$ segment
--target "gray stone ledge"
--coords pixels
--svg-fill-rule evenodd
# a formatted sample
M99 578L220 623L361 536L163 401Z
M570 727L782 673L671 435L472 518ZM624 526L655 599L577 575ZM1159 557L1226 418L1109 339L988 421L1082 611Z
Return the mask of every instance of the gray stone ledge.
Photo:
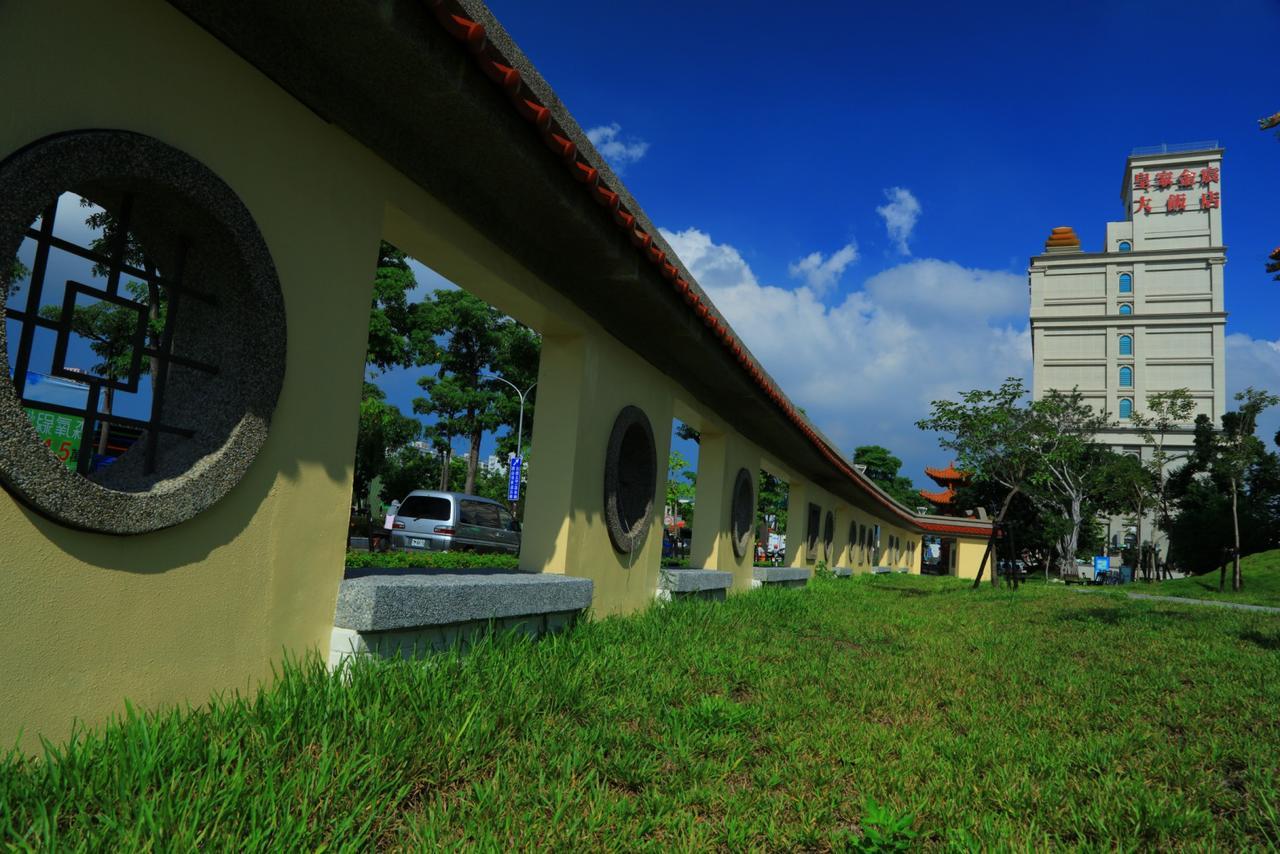
M804 586L812 575L812 570L805 568L775 567L753 567L753 579L756 585L781 584L788 586Z
M835 577L850 577L854 574L852 568L844 567L834 567L830 570Z
M588 579L553 574L525 573L509 570L477 569L462 571L432 570L408 570L374 571L368 574L351 572L341 585L335 615L335 626L365 632L425 627L580 611L590 607L594 584Z
M674 593L687 593L711 590L721 590L731 588L733 581L733 573L725 571L698 569L666 568L661 570L659 581L659 589Z

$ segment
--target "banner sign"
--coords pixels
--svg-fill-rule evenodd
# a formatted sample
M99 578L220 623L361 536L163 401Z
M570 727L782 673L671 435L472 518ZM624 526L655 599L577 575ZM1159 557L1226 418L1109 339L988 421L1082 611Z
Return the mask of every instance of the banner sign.
M509 478L508 501L519 501L520 492L521 476L522 458L518 456L512 456L509 461Z
M83 417L51 412L36 408L24 407L41 441L72 471L76 470L84 420Z

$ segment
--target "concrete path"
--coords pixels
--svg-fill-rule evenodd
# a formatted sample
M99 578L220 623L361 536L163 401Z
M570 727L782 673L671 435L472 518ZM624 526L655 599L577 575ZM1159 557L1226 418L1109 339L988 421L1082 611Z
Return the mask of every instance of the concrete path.
M1130 592L1126 594L1129 598L1169 602L1180 604L1207 605L1242 610L1269 613L1280 613L1280 607L1263 606L1253 604L1225 601L1135 593Z
M1168 602L1178 604L1214 606L1240 610L1269 613L1280 613L1280 607L1264 606L1252 604L1224 601L1126 592L1127 597L1133 599ZM1080 593L1096 593L1109 592L1103 589L1071 588Z

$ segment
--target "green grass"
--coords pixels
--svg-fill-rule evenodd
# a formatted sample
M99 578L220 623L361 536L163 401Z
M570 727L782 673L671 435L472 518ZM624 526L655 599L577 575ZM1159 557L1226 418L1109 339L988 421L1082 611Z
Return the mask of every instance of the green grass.
M1154 594L1237 602L1280 607L1280 549L1248 555L1241 559L1243 590L1238 594L1231 591L1231 567L1228 566L1224 593L1218 593L1220 573L1216 570L1203 575L1171 580L1147 586L1134 587L1140 592L1150 592Z
M865 577L816 581L801 590L760 590L721 602L680 602L630 618L608 618L536 643L505 638L423 663L372 663L334 679L316 661L286 669L277 684L253 698L220 698L199 712L135 715L37 759L0 763L0 847L261 850L469 847L539 849L992 849L1070 847L1145 850L1181 846L1234 850L1280 845L1280 617L1066 593L1049 585L977 593L951 578Z
M378 568L399 569L422 568L459 569L487 568L514 569L518 567L518 557L505 554L482 554L467 552L415 552L407 551L385 552L347 551L346 566L350 568Z

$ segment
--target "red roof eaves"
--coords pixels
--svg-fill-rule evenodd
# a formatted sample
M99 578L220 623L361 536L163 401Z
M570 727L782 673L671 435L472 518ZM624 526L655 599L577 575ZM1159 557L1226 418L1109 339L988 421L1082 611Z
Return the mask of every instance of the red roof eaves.
M689 308L719 340L749 377L832 465L872 498L907 524L923 527L925 523L878 490L825 442L807 420L776 386L771 383L760 366L735 337L728 323L714 313L698 292L675 265L667 261L665 251L653 243L653 236L636 224L636 216L622 205L620 195L602 182L599 169L587 162L576 145L557 124L553 115L522 78L520 71L512 66L488 39L484 25L467 17L453 0L424 0L437 20L452 37L466 46L474 61L489 78L505 92L514 109L537 129L546 145L560 157L573 176L609 214L617 227L624 229L630 241L683 299Z

